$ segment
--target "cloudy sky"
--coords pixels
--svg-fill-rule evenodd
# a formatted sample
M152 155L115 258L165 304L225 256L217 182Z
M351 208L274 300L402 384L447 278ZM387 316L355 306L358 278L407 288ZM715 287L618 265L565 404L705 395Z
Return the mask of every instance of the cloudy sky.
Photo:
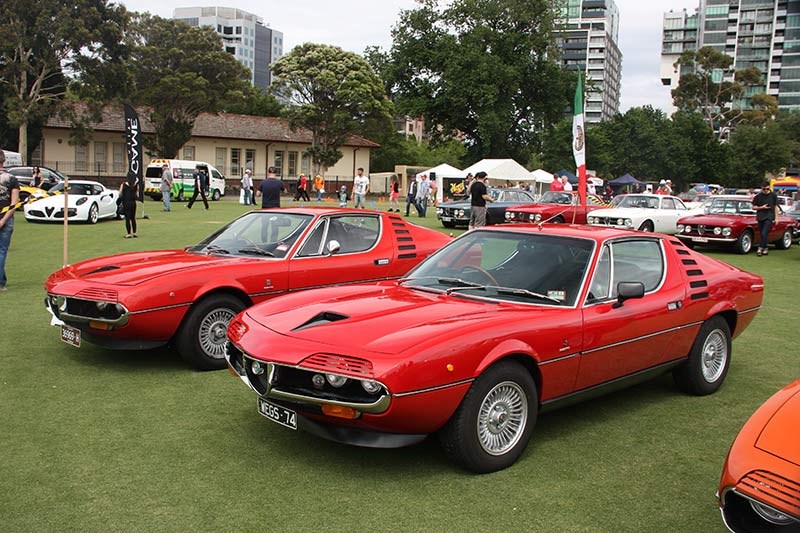
M391 44L390 29L397 21L400 10L414 8L414 0L291 0L118 0L132 11L146 11L164 17L171 17L174 8L201 5L235 7L261 16L266 24L284 33L284 51L288 52L293 46L308 41L335 45L361 54L367 46L376 45L388 49ZM669 90L661 85L659 76L662 20L664 11L685 9L692 11L698 4L698 0L616 0L620 13L620 29L619 44L623 55L621 111L636 106L649 105L666 110L670 99Z

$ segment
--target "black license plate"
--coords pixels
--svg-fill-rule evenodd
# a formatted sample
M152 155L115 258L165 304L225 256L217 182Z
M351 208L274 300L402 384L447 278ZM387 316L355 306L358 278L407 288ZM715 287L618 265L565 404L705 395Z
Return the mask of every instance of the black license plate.
M61 325L61 340L66 343L72 346L80 348L81 344L81 332L79 329L65 325Z
M263 416L279 424L294 430L297 430L297 415L295 411L274 404L260 397L258 399L258 412Z

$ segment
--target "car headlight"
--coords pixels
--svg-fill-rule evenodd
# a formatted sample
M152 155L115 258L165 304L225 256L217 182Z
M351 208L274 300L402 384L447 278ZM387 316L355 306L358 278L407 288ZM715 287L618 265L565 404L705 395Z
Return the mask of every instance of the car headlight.
M79 198L75 204L79 206L85 203L88 199L86 196Z
M620 218L619 217L616 221L616 224L619 225L624 225L625 223L624 219Z
M362 388L369 394L376 394L381 390L381 386L378 382L370 380L362 380L361 383Z
M345 385L347 381L346 377L335 374L326 374L325 376L328 382L332 387L339 388Z
M535 215L533 214L529 214L528 218L530 219L528 220L532 222L535 221Z
M441 215L443 213L443 209L441 208L437 208L436 211L437 215Z
M587 217L587 223L590 224L594 224L596 222L596 218L594 217Z
M259 375L263 374L265 370L263 365L259 362L254 360L251 364L251 370L254 375Z
M463 218L465 215L465 211L463 210L458 210L457 212L457 216Z
M511 220L514 218L514 214L512 213L506 212L505 215L505 219L507 220Z
M682 224L678 224L677 227L677 232L679 232L680 233L684 231L684 225Z
M692 229L690 225L686 225L684 229L685 234L686 233L690 233Z
M721 235L722 233L722 228L720 227L715 227L713 231L715 235Z
M536 222L540 222L542 219L542 215L540 214L535 214L534 217L534 221Z
M633 227L633 223L631 219L625 219L624 221L624 225L627 227Z
M730 236L732 232L731 228L727 227L722 229L722 235L726 237Z

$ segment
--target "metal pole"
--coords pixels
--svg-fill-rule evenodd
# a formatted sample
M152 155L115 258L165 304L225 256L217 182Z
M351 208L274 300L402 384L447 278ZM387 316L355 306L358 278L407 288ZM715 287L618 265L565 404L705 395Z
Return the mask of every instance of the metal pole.
M64 175L64 204L63 239L63 266L68 266L68 197L69 179L67 175Z

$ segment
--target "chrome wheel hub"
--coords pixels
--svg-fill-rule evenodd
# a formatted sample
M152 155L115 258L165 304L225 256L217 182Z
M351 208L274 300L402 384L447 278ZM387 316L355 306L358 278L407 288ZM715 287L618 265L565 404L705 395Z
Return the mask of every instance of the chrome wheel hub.
M706 338L703 347L701 356L702 362L702 370L703 378L709 383L714 383L720 378L724 370L728 355L727 343L724 334L719 330L713 330Z
M226 308L220 308L213 310L206 315L202 321L198 333L198 339L203 351L207 356L218 359L224 358L227 328L229 323L235 315L233 311Z
M528 404L526 394L518 384L510 381L505 381L495 386L484 398L479 409L477 423L478 440L484 451L491 455L499 456L511 450L521 438L527 423L528 413Z

